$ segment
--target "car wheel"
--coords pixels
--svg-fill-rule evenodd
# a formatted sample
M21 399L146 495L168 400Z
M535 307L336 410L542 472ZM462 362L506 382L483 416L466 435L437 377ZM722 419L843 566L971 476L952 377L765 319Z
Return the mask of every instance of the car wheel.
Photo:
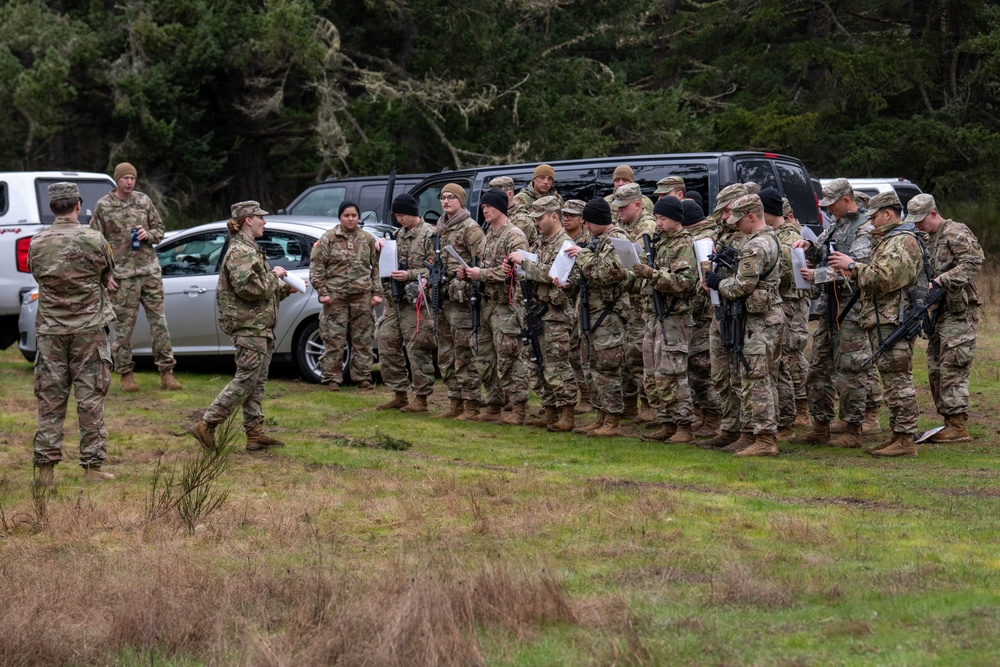
M320 335L318 319L313 319L305 325L299 334L296 345L296 353L295 357L298 372L304 380L314 383L320 383L322 379L322 372L320 366L320 359L324 352L324 345ZM342 371L345 383L350 381L349 370L349 363L353 352L349 341L344 356Z

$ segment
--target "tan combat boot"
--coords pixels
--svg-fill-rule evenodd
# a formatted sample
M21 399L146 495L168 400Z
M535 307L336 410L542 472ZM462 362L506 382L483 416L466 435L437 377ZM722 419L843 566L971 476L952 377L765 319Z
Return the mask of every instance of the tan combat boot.
M406 413L413 413L428 412L427 397L422 395L417 395L412 403L402 408L399 410Z
M557 421L547 426L547 430L551 432L567 432L572 431L575 427L575 409L573 405L567 405L562 408L561 413Z
M512 408L510 413L500 420L502 424L511 425L524 425L526 420L526 401L517 402L512 404Z
M172 372L173 371L166 371L161 374L161 380L160 387L165 390L172 391L182 390L182 386L176 379Z
M574 428L572 432L576 434L589 434L589 432L603 426L606 417L606 413L599 409L597 409L597 419L592 424L584 425Z
M373 390L374 384L370 381L361 381L356 384L356 389L360 391L368 391Z
M99 464L98 466L90 466L85 468L84 481L87 482L98 482L114 480L114 476L113 474L101 471Z
M500 421L502 410L502 406L494 405L487 405L474 419L475 421L484 422L496 422Z
M203 420L201 420L197 423L189 430L203 448L210 451L216 449L215 436L215 426L210 424Z
M650 403L646 398L641 398L641 408L636 420L641 423L647 424L656 422L656 410L652 407Z
M701 443L699 443L699 447L707 449L720 449L738 441L742 433L730 431L722 430L711 439Z
M702 409L699 405L695 405L693 409L694 417L694 421L691 426L692 431L695 431L700 428L700 427L704 421L704 414Z
M778 440L789 441L795 437L795 434L791 424L783 426L779 426L777 433L775 435Z
M467 420L469 421L476 420L480 413L478 400L464 400L464 411L454 418L457 420Z
M579 403L575 409L575 414L585 414L593 411L595 409L589 399L581 398Z
M770 433L761 433L756 436L753 443L749 446L741 450L734 453L734 456L739 457L772 456L779 456L779 451L775 435Z
M447 419L452 419L459 418L463 413L463 401L459 398L450 398L450 406L447 411L437 416L438 418Z
M664 441L673 436L677 432L678 426L673 423L662 423L659 430L646 434L640 435L640 439L647 442Z
M676 444L690 443L695 441L694 433L690 424L679 424L676 431L673 435L666 439L666 442Z
M810 420L808 412L808 401L804 399L796 400L796 416L794 424L796 426L806 426L810 425Z
M695 431L694 436L701 438L706 437L711 438L718 434L721 424L721 413L707 411L703 413L703 420L701 424Z
M846 430L836 438L830 441L830 446L845 448L861 448L862 425L855 423L847 423Z
M120 387L122 392L127 393L131 393L140 391L140 386L136 383L133 372L122 373L120 380Z
M836 434L843 433L846 428L847 422L841 419L836 419L830 422L830 426L829 429L831 434Z
M879 410L878 406L873 408L866 409L862 426L862 435L871 435L880 434L882 431L878 416Z
M262 426L258 424L246 432L247 438L247 442L246 447L247 451L258 451L272 447L281 447L285 445L284 442L266 435Z
M966 426L967 415L963 414L945 415L945 428L934 435L930 438L930 442L941 443L967 442L972 440Z
M825 445L829 444L830 438L830 422L813 419L812 429L796 440L802 442L818 445Z
M753 433L741 432L740 436L737 440L722 448L720 451L736 453L744 450L754 444L757 438Z
M890 438L879 443L873 446L870 446L863 451L868 454L871 454L875 452L888 447L894 444L899 434L892 432Z
M611 437L620 435L620 415L614 414L606 414L603 425L599 428L590 431L587 435L595 437Z
M54 483L54 464L46 464L48 465L37 466L38 468L37 476L35 480L36 485L40 486L51 487Z
M375 410L390 410L403 408L409 404L408 393L405 391L395 391L393 399L389 401L376 406Z
M917 448L915 443L913 434L901 433L897 433L895 440L892 444L884 448L874 450L871 455L877 457L898 457L900 456L913 457L918 457Z
M637 403L637 396L629 399L626 399L623 410L619 418L630 418L638 416L639 410Z
M554 406L544 406L542 412L537 418L530 422L531 426L539 428L546 428L557 421L559 417L558 409Z

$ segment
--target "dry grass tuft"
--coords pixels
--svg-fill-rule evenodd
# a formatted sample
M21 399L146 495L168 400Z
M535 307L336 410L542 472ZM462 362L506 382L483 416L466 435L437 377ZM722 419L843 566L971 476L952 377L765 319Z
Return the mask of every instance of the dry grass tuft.
M717 577L713 576L711 584L711 605L732 605L768 609L784 608L792 604L796 596L796 592L790 586L788 582L776 581L761 574L768 572L770 568L762 564L748 564L740 562L731 562L723 566Z

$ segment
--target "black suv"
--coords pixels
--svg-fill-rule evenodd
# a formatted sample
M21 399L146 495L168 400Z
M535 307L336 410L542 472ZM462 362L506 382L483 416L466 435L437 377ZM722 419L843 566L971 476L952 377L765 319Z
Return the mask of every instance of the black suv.
M817 227L821 225L820 211L809 173L801 161L796 158L772 153L742 151L727 152L650 155L557 161L549 162L556 172L555 188L564 199L576 198L585 201L611 193L614 168L621 164L627 164L632 168L644 194L652 197L658 180L673 175L682 177L688 190L700 192L710 213L714 206L717 192L729 183L754 181L763 188L774 187L788 198L799 222ZM478 201L492 179L499 176L511 176L517 189L527 186L538 163L480 167L455 171L446 171L427 176L409 191L418 198L420 211L426 220L433 222L442 214L438 197L443 186L451 181L462 185L470 195L466 207L479 217L482 224Z

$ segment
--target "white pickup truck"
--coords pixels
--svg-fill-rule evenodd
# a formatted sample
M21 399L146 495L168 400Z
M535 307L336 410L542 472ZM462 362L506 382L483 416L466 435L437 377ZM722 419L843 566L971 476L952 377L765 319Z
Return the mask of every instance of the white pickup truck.
M50 211L47 189L50 184L62 181L78 183L83 201L80 223L88 225L95 203L115 187L113 179L105 174L68 171L35 171L31 172L0 172L0 349L4 349L16 341L18 336L18 315L22 298L37 284L28 270L28 251L31 237L53 222L54 216Z

